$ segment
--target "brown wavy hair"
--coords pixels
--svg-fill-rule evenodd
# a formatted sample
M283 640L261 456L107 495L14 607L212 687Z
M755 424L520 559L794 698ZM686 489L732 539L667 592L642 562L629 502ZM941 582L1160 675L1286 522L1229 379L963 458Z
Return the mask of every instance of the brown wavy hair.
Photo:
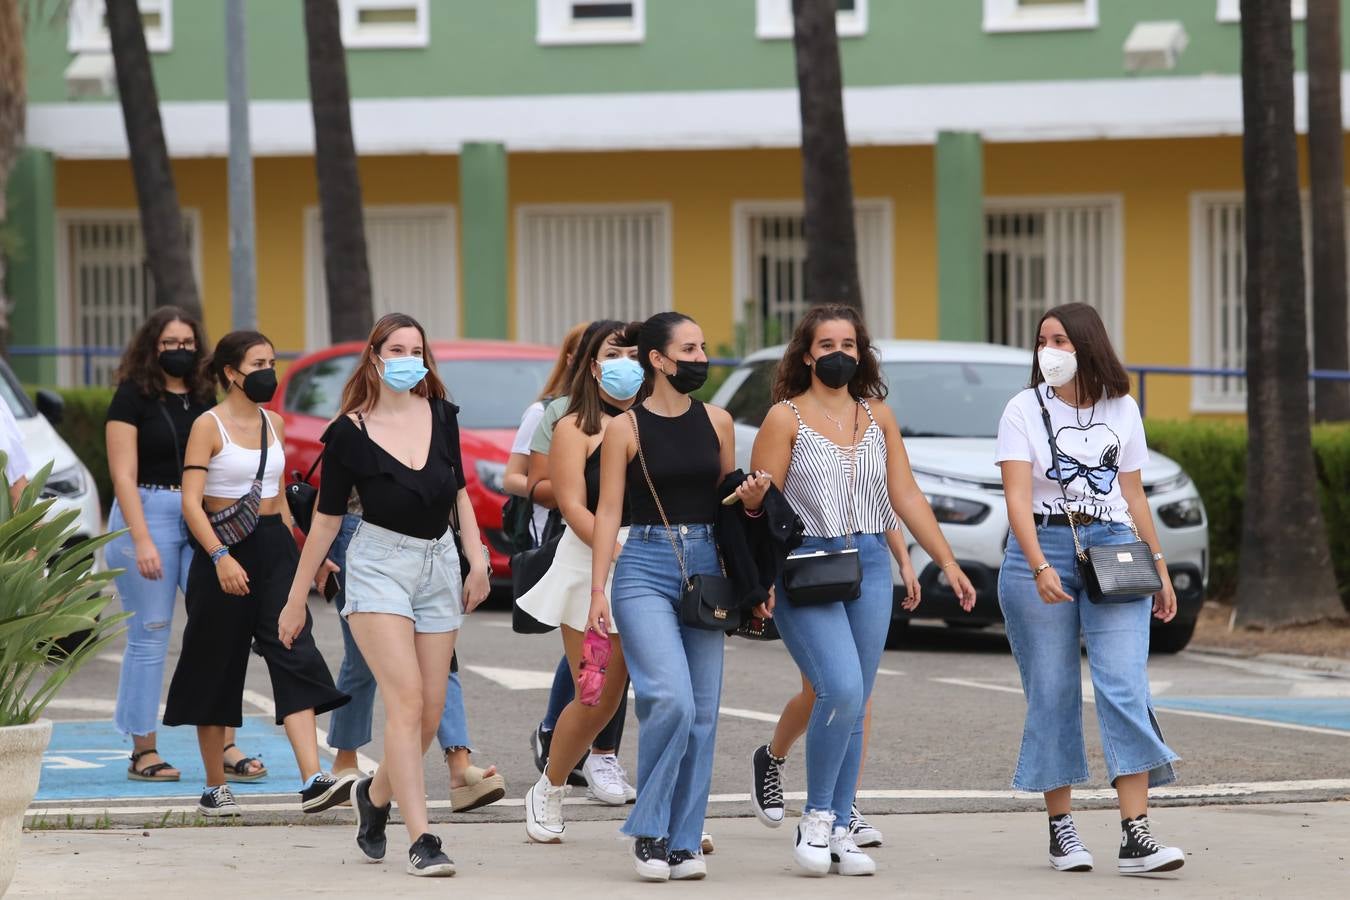
M191 327L197 348L197 366L183 378L191 399L203 404L214 403L216 392L207 366L208 350L205 332L201 324L187 312L176 306L163 306L155 309L128 343L115 374L116 382L132 382L144 396L157 397L166 391L166 376L158 361L160 336L167 325L176 321Z
M409 327L416 328L423 342L424 355L422 360L428 371L424 379L411 389L412 394L430 399L444 399L448 396L445 386L438 374L433 353L424 328L415 318L402 313L391 313L383 316L376 322L355 367L344 388L338 416L357 411L368 412L374 405L380 393L381 377L374 361L383 345L396 330Z
M1040 369L1038 352L1040 331L1046 320L1053 318L1060 322L1074 348L1077 359L1076 388L1080 402L1084 400L1094 403L1102 399L1113 399L1130 394L1130 382L1128 374L1112 346L1104 324L1096 309L1084 303L1075 302L1058 306L1047 311L1039 320L1035 333L1030 381L1030 386L1036 388L1045 381Z
M560 346L558 356L541 391L536 400L540 402L546 402L563 394L568 388L569 381L568 375L572 370L569 363L569 358L574 357L578 350L583 335L589 326L590 322L582 322L573 326L565 335Z
M826 321L847 321L854 327L858 357L858 368L847 386L850 394L856 399L885 399L889 390L881 375L879 361L862 318L854 308L837 304L829 304L811 308L798 323L776 371L772 394L773 402L779 402L805 393L811 385L812 371L803 360L810 355L817 328Z
M597 359L607 340L612 338L619 347L636 347L641 322L624 323L616 320L603 320L596 323L594 330L589 339L575 356L579 363L568 391L569 399L567 414L577 414L577 425L586 436L599 433L601 418L604 413L598 381L590 371L590 364ZM644 389L640 387L635 403L644 396Z

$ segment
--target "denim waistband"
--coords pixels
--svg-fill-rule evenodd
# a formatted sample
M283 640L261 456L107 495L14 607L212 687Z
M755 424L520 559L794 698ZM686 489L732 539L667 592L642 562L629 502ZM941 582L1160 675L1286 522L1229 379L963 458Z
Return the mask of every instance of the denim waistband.
M364 540L369 540L394 549L411 549L420 552L443 552L447 546L453 547L452 531L448 529L441 537L434 539L420 538L404 534L362 520L356 528L353 540L358 535Z
M714 525L697 523L695 524L672 524L669 529L677 537L685 541L712 541L715 537ZM634 524L629 527L627 542L658 541L664 543L669 540L666 526L662 524Z

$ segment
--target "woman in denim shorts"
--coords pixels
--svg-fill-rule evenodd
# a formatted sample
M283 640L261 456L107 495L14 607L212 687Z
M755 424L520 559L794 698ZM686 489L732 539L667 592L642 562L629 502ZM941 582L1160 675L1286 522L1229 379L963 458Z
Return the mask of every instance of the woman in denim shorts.
M343 615L378 685L386 711L385 756L375 775L359 782L352 794L358 822L357 844L370 861L382 860L386 847L385 829L392 799L397 799L411 839L407 872L420 876L452 876L454 867L429 829L422 759L440 724L457 632L463 615L479 605L489 592L487 555L465 487L455 406L447 400L421 325L408 315L389 314L379 319L344 390L339 415L324 436L324 462L317 509L280 623L282 641L303 619L309 587L339 531L352 489L356 489L364 515L346 550ZM468 549L469 573L464 578L452 520L457 518L459 538Z
M1176 601L1140 477L1148 452L1138 407L1129 394L1129 381L1095 309L1075 302L1049 310L1039 322L1030 386L1010 400L999 424L997 443L1011 531L999 580L999 595L1011 647L1019 668L1028 705L1023 740L1013 785L1016 789L1044 793L1050 820L1049 863L1059 871L1091 870L1094 861L1078 835L1071 816L1071 786L1089 778L1082 726L1080 640L1085 644L1109 780L1118 792L1122 822L1117 870L1126 875L1173 870L1185 863L1181 849L1160 845L1151 834L1147 815L1149 787L1171 783L1177 755L1165 744L1151 705L1147 667L1151 615L1165 622L1176 616ZM1150 546L1163 587L1154 597L1122 602L1091 602L1080 574L1073 531L1083 548L1142 540ZM1055 457L1047 429L1055 434Z

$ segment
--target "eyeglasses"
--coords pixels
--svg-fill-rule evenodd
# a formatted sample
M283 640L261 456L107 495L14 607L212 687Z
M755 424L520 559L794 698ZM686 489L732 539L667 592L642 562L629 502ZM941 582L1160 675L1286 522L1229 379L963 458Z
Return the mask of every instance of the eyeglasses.
M160 340L159 345L160 349L165 351L180 350L185 350L194 351L196 347L195 339L178 340L170 339L168 340Z

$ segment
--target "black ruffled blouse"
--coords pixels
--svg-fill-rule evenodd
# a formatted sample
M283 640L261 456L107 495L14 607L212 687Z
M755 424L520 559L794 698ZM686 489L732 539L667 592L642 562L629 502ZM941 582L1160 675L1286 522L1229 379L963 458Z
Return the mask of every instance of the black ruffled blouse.
M325 432L318 512L339 517L345 513L352 488L357 491L363 510L363 518L370 523L411 537L433 540L441 537L449 527L453 505L459 492L466 484L461 457L457 417L458 407L446 400L432 400L433 428L427 463L420 469L410 469L372 440L367 432L345 415L334 421Z

